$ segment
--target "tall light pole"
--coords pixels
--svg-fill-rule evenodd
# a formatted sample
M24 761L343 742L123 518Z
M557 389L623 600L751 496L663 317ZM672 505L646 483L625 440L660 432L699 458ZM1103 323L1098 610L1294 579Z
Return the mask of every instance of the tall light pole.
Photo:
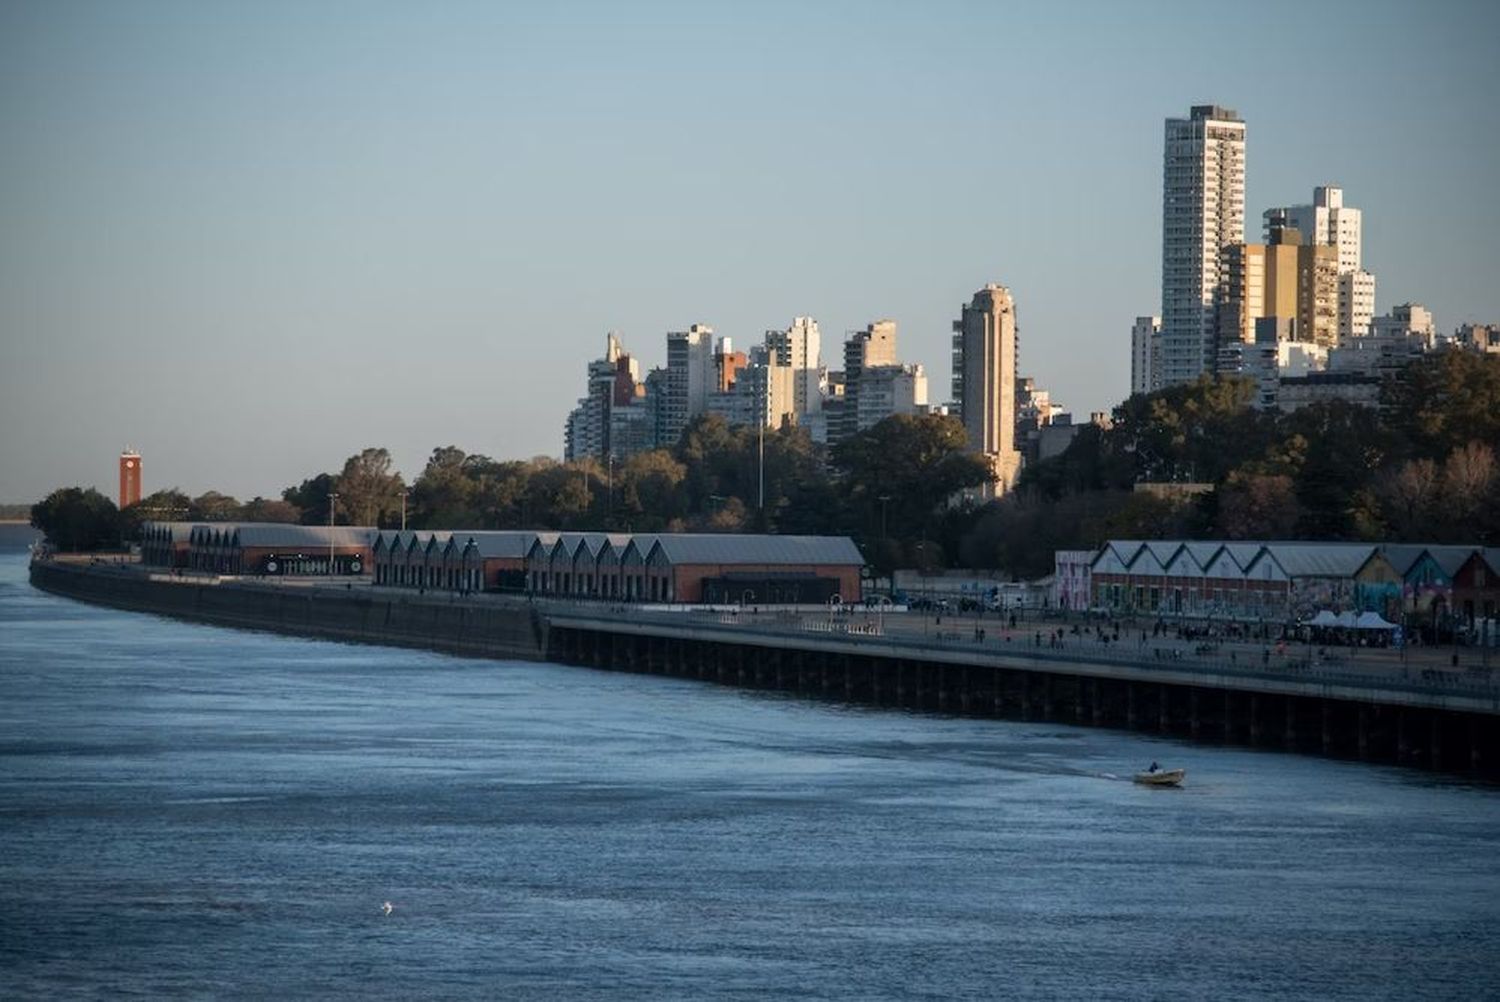
M336 503L339 496L337 492L330 492L329 499L329 525L330 529L329 540L329 576L332 577L334 573L334 534Z
M763 419L759 424L758 433L758 508L764 517L765 486L764 473L764 461L765 457L764 442L764 435L765 423Z
M402 503L401 510L401 530L404 534L407 528L407 507L409 490L405 489L401 493L401 499Z

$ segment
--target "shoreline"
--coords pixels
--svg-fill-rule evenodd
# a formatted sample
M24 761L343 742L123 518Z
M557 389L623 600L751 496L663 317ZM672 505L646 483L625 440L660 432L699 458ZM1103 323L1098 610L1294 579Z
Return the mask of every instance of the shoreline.
M1224 672L1193 662L1160 664L1024 650L984 651L957 642L799 631L795 623L761 629L729 615L655 614L646 609L535 602L523 596L426 594L359 583L358 587L301 586L147 574L137 565L42 562L32 562L29 580L42 591L94 604L226 627L353 643L421 649L465 657L554 663L639 674L653 674L895 710L1100 727L1198 743L1240 746L1388 764L1500 781L1500 690L1491 685L1373 684L1369 678L1250 671Z

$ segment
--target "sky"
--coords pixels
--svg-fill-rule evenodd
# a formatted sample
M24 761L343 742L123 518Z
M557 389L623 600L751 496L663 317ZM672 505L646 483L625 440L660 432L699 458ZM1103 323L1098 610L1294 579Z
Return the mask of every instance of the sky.
M1162 121L1203 102L1235 107L1247 122L1247 224L1254 241L1265 207L1309 202L1315 184L1338 184L1364 216L1364 265L1377 275L1377 311L1410 299L1430 307L1442 332L1466 321L1500 322L1500 81L1492 71L1500 3L779 3L222 2L0 2L0 502L29 502L62 485L96 485L113 497L120 449L142 452L146 487L270 497L370 446L386 447L409 480L440 445L507 459L561 454L563 422L612 329L646 368L665 363L665 332L705 322L743 348L800 314L817 318L832 368L845 334L881 317L897 320L899 356L926 365L933 402L947 400L951 320L987 281L1008 285L1018 306L1021 370L1077 415L1110 408L1129 393L1129 330L1134 316L1160 312Z

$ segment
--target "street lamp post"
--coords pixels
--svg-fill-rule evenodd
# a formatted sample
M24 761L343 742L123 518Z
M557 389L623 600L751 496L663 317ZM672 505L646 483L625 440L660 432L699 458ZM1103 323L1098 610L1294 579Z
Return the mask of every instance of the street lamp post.
M407 507L409 490L403 490L401 494L401 499L402 503L401 510L401 530L404 534L407 528Z
M334 534L336 503L339 496L337 492L330 492L329 499L329 525L330 529L329 540L329 576L332 577L334 573Z

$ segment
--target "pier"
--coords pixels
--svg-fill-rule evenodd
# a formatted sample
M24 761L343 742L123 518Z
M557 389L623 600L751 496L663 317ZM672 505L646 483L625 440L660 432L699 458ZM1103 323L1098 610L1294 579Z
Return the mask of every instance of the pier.
M1066 649L971 640L964 631L902 632L828 619L828 629L808 629L819 620L790 617L552 607L546 611L548 659L606 670L641 672L909 710L1118 728L1172 737L1404 765L1500 779L1500 689L1489 676L1424 668L1400 677L1385 668L1330 668L1285 658L1263 665L1193 657L1156 660L1135 650Z
M1355 662L1319 660L1300 648L1268 658L1198 653L1156 641L1089 645L1064 637L1059 648L1039 642L1047 623L1007 630L993 617L983 627L895 611L843 614L830 610L675 609L494 595L416 594L407 589L154 575L129 567L37 563L31 568L31 582L44 590L94 603L220 625L353 642L414 647L474 657L551 661L605 670L638 672L905 710L1116 728L1169 737L1409 766L1500 780L1500 687L1488 668L1449 669L1434 651L1406 666L1385 651Z

